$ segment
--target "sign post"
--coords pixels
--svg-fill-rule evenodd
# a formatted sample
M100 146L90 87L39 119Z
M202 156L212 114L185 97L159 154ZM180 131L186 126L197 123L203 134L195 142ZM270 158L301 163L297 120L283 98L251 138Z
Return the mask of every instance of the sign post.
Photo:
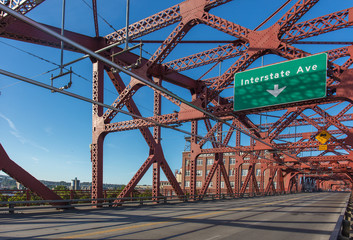
M234 111L238 111L269 106L281 104L321 98L326 97L327 60L327 54L324 53L298 59L241 72L235 74L234 87Z

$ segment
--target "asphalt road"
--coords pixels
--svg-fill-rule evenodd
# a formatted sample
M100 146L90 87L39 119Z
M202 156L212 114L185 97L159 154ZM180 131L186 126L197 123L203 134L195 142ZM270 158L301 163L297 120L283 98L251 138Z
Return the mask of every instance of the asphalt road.
M321 193L308 193L276 196L260 198L209 201L200 202L127 208L76 210L34 213L0 214L0 239L189 239L215 240L220 239L257 239L266 240L283 239L288 240L295 239L302 240L329 239L345 203L349 197L349 193L331 192L323 192Z

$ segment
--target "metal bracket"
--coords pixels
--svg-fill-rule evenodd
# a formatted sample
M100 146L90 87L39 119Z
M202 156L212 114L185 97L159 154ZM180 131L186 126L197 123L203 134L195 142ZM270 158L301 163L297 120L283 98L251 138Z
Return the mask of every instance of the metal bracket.
M142 47L143 45L142 40L140 43L132 47L127 48L122 50L122 51L115 53L113 52L111 55L112 62L114 62L114 57L116 56L132 50L138 48L140 49L140 55L136 62L128 66L123 67L126 69L136 68L141 64L142 60ZM112 72L116 73L119 70L112 68Z
M70 76L68 84L64 86L59 88L61 90L70 88L72 84L72 74L73 72L71 67L70 66L70 70L66 72L62 73L58 74L60 75L54 76L52 75L50 79L51 79L51 86L54 87L53 84L53 80L57 79L58 78L62 77L69 74ZM52 90L51 92L53 93L56 91Z

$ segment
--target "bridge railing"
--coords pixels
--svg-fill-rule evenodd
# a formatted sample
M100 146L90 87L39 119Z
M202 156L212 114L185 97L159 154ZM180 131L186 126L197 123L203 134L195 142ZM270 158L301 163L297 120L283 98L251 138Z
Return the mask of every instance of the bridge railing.
M353 209L353 198L352 191L350 196L347 200L345 204L345 206L342 210L340 215L333 232L332 233L329 239L330 240L347 240L351 239L350 236L350 232L352 229L351 225L353 221L352 215Z
M13 214L15 211L19 212L23 211L46 210L54 209L61 210L79 208L105 207L122 206L139 206L153 204L162 204L182 202L193 202L207 200L222 200L228 199L258 197L265 196L264 193L253 194L246 193L241 197L237 194L218 194L196 195L192 195L176 196L178 195L151 197L153 196L143 197L113 198L106 198L92 199L93 198L80 199L49 200L16 201L0 201L0 214L6 212ZM118 204L113 201L120 200Z

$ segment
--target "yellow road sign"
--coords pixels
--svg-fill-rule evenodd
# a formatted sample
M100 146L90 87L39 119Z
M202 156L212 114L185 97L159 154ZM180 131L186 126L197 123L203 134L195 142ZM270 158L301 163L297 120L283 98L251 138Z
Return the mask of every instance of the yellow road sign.
M321 143L324 144L328 141L331 136L326 130L321 131L315 138Z
M322 151L327 150L327 145L319 145L319 150Z

